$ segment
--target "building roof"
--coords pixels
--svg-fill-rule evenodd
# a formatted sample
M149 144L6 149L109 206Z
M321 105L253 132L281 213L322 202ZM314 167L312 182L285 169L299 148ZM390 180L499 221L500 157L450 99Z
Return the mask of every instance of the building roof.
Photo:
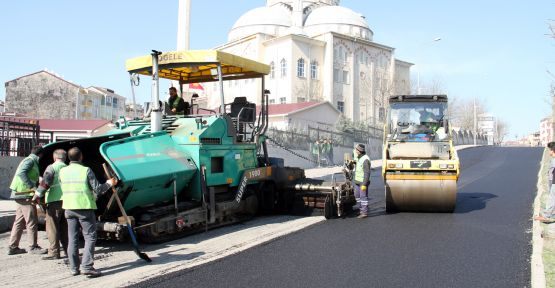
M91 86L86 89L93 89L103 94L108 94L106 95L114 96L118 97L125 98L125 97L116 93L115 92L114 90L107 88L96 86Z
M20 79L34 75L40 73L45 73L51 76L78 88L82 86L80 86L78 85L69 81L54 73L46 70L42 70L35 72L21 76L17 78L7 81L6 82L6 83L19 80Z
M333 31L372 41L373 34L364 16L346 7L339 6L339 1L335 0L322 0L314 1L300 1L296 3L293 1L267 1L266 6L255 8L246 12L236 21L228 35L229 42L259 33L271 35L277 37L289 34L305 34L305 32L310 36L319 35L328 31ZM296 15L295 9L298 3L300 3L301 17L303 17L304 23L295 23Z
M278 29L288 29L292 24L290 13L287 9L281 6L275 6L271 7L260 7L250 10L244 14L236 21L228 35L228 39L231 41L235 40L258 33L264 33L276 36L275 33L279 34Z
M298 103L276 104L269 104L268 107L268 115L272 116L275 115L285 115L312 107L322 103L316 102L303 102L302 103Z
M315 9L312 13L308 15L305 22L305 26L321 25L334 24L343 24L356 26L365 28L369 29L368 24L363 15L359 14L348 8L339 6L323 6Z
M306 102L298 103L276 104L268 104L268 116L288 115L298 113L318 106L323 105L329 105L336 110L329 102L325 101L326 102ZM258 112L261 106L257 106L257 110ZM340 113L339 111L336 112Z
M111 122L107 120L85 120L63 119L65 120L57 119L39 119L39 123L41 131L45 130L50 131L93 131Z

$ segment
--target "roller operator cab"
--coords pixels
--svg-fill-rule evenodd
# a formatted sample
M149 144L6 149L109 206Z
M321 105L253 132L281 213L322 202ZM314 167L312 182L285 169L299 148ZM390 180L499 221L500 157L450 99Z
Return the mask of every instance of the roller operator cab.
M389 97L388 121L385 126L382 173L385 185L386 207L387 212L405 211L426 212L453 212L456 202L457 182L459 174L459 160L453 145L449 127L448 110L448 100L446 95L399 95Z

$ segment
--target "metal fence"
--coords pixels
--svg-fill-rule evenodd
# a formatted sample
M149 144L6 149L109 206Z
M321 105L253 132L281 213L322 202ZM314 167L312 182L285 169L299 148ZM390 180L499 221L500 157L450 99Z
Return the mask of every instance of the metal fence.
M29 119L9 118L0 118L0 156L17 156L24 157L30 154L32 148L37 145L48 143L48 139L41 139L40 134L40 127L38 121Z
M334 146L352 148L355 143L369 143L373 140L383 141L383 131L379 129L371 129L371 131L354 130L349 132L342 132L312 127L310 125L306 131L285 130L281 130L274 128L269 128L268 135L273 139L287 148L306 150L310 149L312 143L314 143L318 140L326 139L331 141Z

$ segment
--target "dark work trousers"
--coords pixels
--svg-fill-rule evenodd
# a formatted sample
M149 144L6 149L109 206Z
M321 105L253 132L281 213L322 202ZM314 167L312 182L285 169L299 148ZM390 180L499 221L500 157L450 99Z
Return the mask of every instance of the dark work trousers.
M355 183L354 188L355 196L357 203L360 207L359 213L364 215L368 215L368 186L366 191L362 191L360 185Z
M93 263L95 245L97 237L96 230L96 226L95 211L90 209L85 210L65 210L65 216L67 220L68 228L68 255L71 271L79 270L79 268L85 272L90 271L93 267L94 261ZM78 245L79 237L79 228L81 228L85 243L81 265L79 261Z
M67 228L67 222L65 218L64 211L62 208L62 201L56 201L47 204L47 208L45 220L46 222L46 230L49 242L49 246L48 253L49 256L60 256L60 243L67 256L68 237Z

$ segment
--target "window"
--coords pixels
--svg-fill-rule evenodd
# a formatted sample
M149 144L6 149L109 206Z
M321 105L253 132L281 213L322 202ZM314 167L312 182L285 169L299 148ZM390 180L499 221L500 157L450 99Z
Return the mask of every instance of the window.
M333 76L334 82L339 83L341 82L339 71L339 69L334 69L333 72Z
M313 79L317 79L318 73L318 63L316 61L312 61L311 64L311 78Z
M275 77L275 65L273 61L270 64L270 79L274 79Z
M338 56L339 60L345 61L343 60L346 60L340 57L343 57L344 53L343 51L343 47L340 46L338 49L338 54L339 54Z
M297 62L297 77L304 78L305 76L305 62L303 58L299 58Z
M342 101L337 101L337 108L342 114L344 111L344 102Z
M306 101L305 97L297 97L297 102L300 103L306 102Z
M345 84L349 84L349 72L347 71L343 71L342 76L342 82Z
M286 102L286 97L281 97L280 99L279 97L280 103L281 104L285 104Z
M275 104L275 99L270 99L269 102L269 104Z
M118 108L118 99L114 97L113 99L113 103L112 107L114 108Z
M285 59L283 59L280 61L281 75L279 76L283 77L286 77L287 75L287 63Z

